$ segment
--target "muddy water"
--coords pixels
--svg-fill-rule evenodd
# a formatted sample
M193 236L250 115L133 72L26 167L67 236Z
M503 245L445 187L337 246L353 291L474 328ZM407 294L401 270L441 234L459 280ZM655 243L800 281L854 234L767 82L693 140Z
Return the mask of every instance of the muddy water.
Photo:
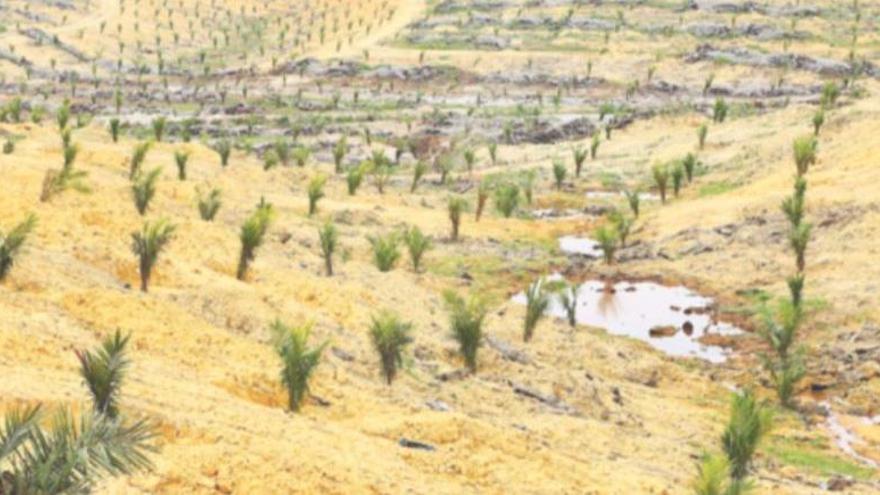
M601 328L612 334L626 336L644 341L669 355L679 357L696 357L715 363L724 362L728 356L728 351L722 347L702 344L699 339L710 334L733 335L742 331L731 325L715 321L712 310L713 300L699 295L684 287L669 287L650 282L628 282L608 283L601 281L589 281L579 286L576 318L579 324ZM566 313L557 296L553 296L548 314L560 318L566 318ZM525 294L514 295L513 301L525 305ZM547 280L560 280L557 275Z
M598 258L602 257L603 253L598 243L590 238L570 236L565 236L558 239L560 250L564 253L570 255L584 256L590 258Z
M862 464L875 469L880 468L880 463L862 455L856 449L857 446L862 446L866 443L856 433L846 428L841 422L839 418L834 412L830 405L827 402L822 404L828 414L825 426L834 439L836 446L846 455ZM880 424L880 417L874 418L863 418L863 420L869 424Z

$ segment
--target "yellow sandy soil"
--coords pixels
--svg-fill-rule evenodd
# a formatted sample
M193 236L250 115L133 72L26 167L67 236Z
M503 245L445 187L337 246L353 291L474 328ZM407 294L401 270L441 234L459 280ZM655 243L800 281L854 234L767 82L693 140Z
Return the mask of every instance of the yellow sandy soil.
M307 217L305 187L312 174L332 171L332 163L263 172L259 160L234 152L229 169L221 169L215 153L203 145L157 144L144 166L165 168L147 219L169 218L179 229L158 263L149 295L137 292L137 263L130 250L130 235L143 225L131 202L127 166L135 141L125 138L115 145L97 124L73 132L82 150L76 164L87 173L92 193L67 192L47 203L38 202L44 172L62 164L57 130L48 124L0 124L0 131L21 137L13 155L0 155L0 230L35 212L39 225L0 293L0 409L34 402L81 406L87 403L73 350L91 347L117 328L132 334L132 365L121 402L126 414L151 416L162 424L155 472L110 481L99 487L102 493L518 493L685 494L699 454L717 448L731 386L748 383L760 367L747 351L722 368L668 359L645 345L586 328L572 332L560 321L545 320L529 345L520 343L523 308L500 300L487 321L487 333L525 351L532 363L513 363L484 346L478 375L443 383L437 375L461 368L448 330L440 293L447 288L466 289L468 282L445 273L449 260L486 255L505 268L470 285L517 293L524 264L516 251L505 260L489 241L534 246L536 261L528 269L562 263L544 248L562 234L586 232L592 221L540 222L487 215L477 226L468 216L460 245L447 243L446 193L433 188L413 197L400 186L381 196L367 181L356 198L347 197L343 178L332 178L316 219ZM876 297L878 277L880 114L877 83L864 81L869 97L848 100L831 114L821 136L819 160L809 174L808 215L815 219L837 210L858 213L816 230L808 256L808 296L827 303L806 328L806 340L812 347L831 340L837 332L880 320ZM699 156L709 171L666 207L648 205L632 239L660 245L674 254L692 241L681 232L741 222L754 214L779 220L778 203L790 190L794 170L790 149L792 138L809 132L813 107L793 106L712 126L707 147ZM760 288L781 296L792 266L784 243L738 243L706 254L633 262L592 272L658 277L690 284L733 305L736 290ZM646 181L652 163L678 158L695 148L698 118L671 116L638 122L602 144L599 160L588 162L588 178L577 183L578 192L599 187L599 173L610 170L633 182ZM267 327L278 318L290 323L315 322L314 342L331 342L313 382L312 393L330 404L309 400L300 415L288 414ZM416 326L407 368L392 388L383 385L367 332L371 314L392 308ZM403 263L386 275L375 270L366 236L388 232L405 224L417 225L437 239L424 273L416 274ZM263 195L280 211L245 283L234 279L239 226ZM757 462L758 493L813 494L827 477L760 451ZM376 61L414 63L418 51L373 46L425 12L423 2L402 1L393 18L340 52L353 57L370 46ZM428 52L427 60L486 72L532 59L563 72L563 54ZM845 460L824 431L785 413L769 442L820 443L823 456ZM504 167L544 166L584 142L542 146L500 147ZM335 218L348 259L338 258L335 278L323 276L316 228ZM115 50L95 29L103 19L112 30L119 20L118 1L102 2L100 18L70 20L58 33L85 31L83 43ZM596 65L596 74L621 81L644 66L645 54L625 55L640 42L616 44L620 62ZM223 190L223 206L215 223L200 221L195 206L198 188ZM862 455L880 460L880 427L846 419L867 442L857 447ZM574 416L514 393L512 384L523 384L576 409ZM880 376L847 392L877 415ZM670 65L657 70L699 86L706 67ZM174 179L173 152L181 147L192 151L187 183ZM2 37L36 60L60 55L24 44L16 33ZM436 452L402 449L397 442L403 437L433 444ZM335 57L335 37L323 46L309 46L306 55ZM328 2L335 11L355 3L363 16L380 2ZM737 185L721 195L700 195L702 187L722 182ZM748 68L718 68L718 81L740 79ZM553 202L548 172L538 192L538 203ZM860 482L846 493L874 493L876 486ZM431 411L430 401L446 402L451 411ZM144 21L142 38L154 37L152 24ZM476 274L483 268L477 260L467 267ZM126 26L134 20L127 2ZM744 349L756 348L747 336Z

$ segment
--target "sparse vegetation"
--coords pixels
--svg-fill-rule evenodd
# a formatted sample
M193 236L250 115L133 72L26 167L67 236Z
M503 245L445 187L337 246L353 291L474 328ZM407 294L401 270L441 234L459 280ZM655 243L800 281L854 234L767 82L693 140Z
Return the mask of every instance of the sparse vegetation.
M605 225L598 228L594 231L594 238L599 245L603 253L603 258L607 265L614 263L615 254L618 247L618 239L616 230L611 226Z
M413 270L418 273L420 269L422 259L424 255L432 246L432 242L430 238L424 235L418 227L412 226L404 232L403 238L408 250Z
M483 324L488 311L486 304L474 295L467 299L451 291L444 292L444 297L449 315L452 335L458 344L460 352L468 369L474 374L477 370L477 354L483 340Z
M218 155L220 159L221 166L225 168L228 166L230 157L231 156L232 146L230 142L226 140L222 140L215 144L215 150Z
M539 279L528 287L526 294L526 314L524 322L524 327L523 340L526 342L530 341L539 322L545 314L550 302L548 293L544 289L544 279Z
M700 150L704 149L708 132L708 126L705 124L701 124L698 128L697 132L698 138L698 146Z
M178 179L184 182L187 178L187 166L189 159L191 155L188 151L181 150L177 150L174 155L175 161L176 166L178 171Z
M126 348L130 339L130 335L123 336L118 329L114 334L110 335L103 340L100 348L94 351L77 351L76 355L80 362L80 373L91 394L94 411L98 415L113 419L117 418L119 414L118 402L123 379L130 362L126 355Z
M325 262L325 271L327 276L332 276L334 272L333 267L333 256L337 248L338 242L338 231L333 223L329 222L319 229L319 237L322 254Z
M555 184L557 190L561 190L562 186L567 174L567 170L564 164L560 161L554 161L553 166L553 172Z
M795 140L793 145L794 159L797 169L798 176L804 176L808 171L810 166L816 163L818 146L818 142L814 136L803 136Z
M257 248L262 244L266 233L275 215L273 205L262 202L244 223L241 228L240 236L241 248L236 276L238 280L244 280L247 274L250 264L255 258Z
M670 173L668 167L664 165L655 165L652 170L653 179L660 195L662 204L666 202L668 182Z
M423 177L428 171L428 164L422 160L420 160L413 166L413 177L410 189L410 193L415 193Z
M327 177L324 175L315 175L309 183L307 191L309 204L308 215L313 216L317 211L317 204L320 199L324 197L324 187L327 181Z
M134 149L130 162L130 167L129 178L134 179L141 170L144 161L145 161L147 154L153 144L148 141L138 144Z
M4 280L11 270L16 259L28 237L36 226L36 215L30 214L20 223L4 234L0 229L0 283Z
M398 315L388 311L384 311L373 317L370 329L370 333L373 345L380 357L381 367L386 383L390 386L397 374L398 368L403 365L403 348L412 341L411 333L413 324L402 321Z
M134 253L139 259L139 269L142 292L147 292L149 285L153 269L158 259L158 256L165 247L172 237L176 227L164 219L152 223L146 222L141 231L132 234L132 249Z
M215 187L206 195L199 193L198 204L198 209L202 220L207 221L213 221L222 204L221 199L221 191Z
M451 234L450 238L454 242L458 241L460 226L462 215L467 208L467 201L463 198L456 196L450 196L448 200L448 214L451 224Z
M314 325L310 323L297 327L289 326L278 320L272 326L273 345L282 362L281 381L288 393L288 409L292 412L298 412L309 390L309 382L315 370L328 343L326 342L314 348L308 347L308 341Z
M387 272L393 269L401 254L399 248L400 238L397 233L393 232L382 236L375 236L368 238L373 249L374 261L378 269L382 272Z
M141 215L145 215L146 211L156 192L156 185L162 172L162 168L157 168L145 173L138 173L134 178L132 185L132 193L137 211Z

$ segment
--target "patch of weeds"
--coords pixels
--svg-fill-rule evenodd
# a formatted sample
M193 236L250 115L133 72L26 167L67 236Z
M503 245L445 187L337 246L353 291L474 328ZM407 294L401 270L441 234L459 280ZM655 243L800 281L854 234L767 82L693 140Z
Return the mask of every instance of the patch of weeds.
M699 197L709 197L719 195L736 189L739 186L727 181L717 181L719 182L714 182L701 186L699 190Z
M620 175L615 172L604 171L599 174L599 179L604 189L613 190L621 189L623 185L623 181Z
M838 475L847 476L861 480L871 479L876 475L873 470L837 456L827 451L827 447L817 440L799 441L781 437L776 437L763 449L766 454L781 463L819 475L827 477Z

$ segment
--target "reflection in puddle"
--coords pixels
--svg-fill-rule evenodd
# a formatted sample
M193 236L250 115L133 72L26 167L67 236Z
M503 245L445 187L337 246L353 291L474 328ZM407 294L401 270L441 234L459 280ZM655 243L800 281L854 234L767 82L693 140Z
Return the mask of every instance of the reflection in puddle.
M722 347L703 344L699 340L706 335L733 335L742 331L732 325L714 321L713 300L696 294L684 287L668 287L650 282L605 282L596 280L584 282L578 289L578 302L576 310L576 318L579 324L601 328L613 334L627 336L644 341L669 355L679 357L696 357L715 363L724 362L727 358L728 352ZM566 318L565 310L557 297L553 297L548 313L555 317ZM515 303L525 304L525 295L521 293L512 298ZM557 276L549 277L548 281L561 279Z
M591 258L597 258L602 257L603 253L598 243L591 239L583 237L565 236L558 239L560 250L565 254L585 256Z

